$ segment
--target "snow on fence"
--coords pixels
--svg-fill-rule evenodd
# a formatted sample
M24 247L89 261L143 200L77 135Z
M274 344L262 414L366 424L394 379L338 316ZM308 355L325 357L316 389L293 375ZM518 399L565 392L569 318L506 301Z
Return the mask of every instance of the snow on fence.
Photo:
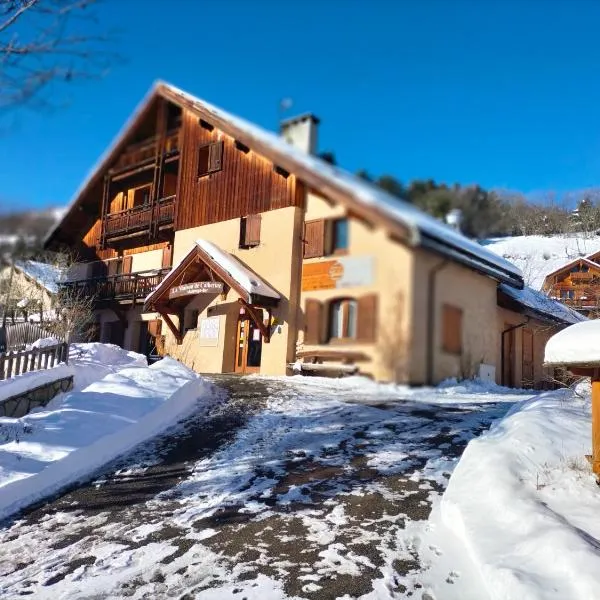
M0 327L0 352L4 352L10 350L20 350L40 339L51 337L54 335L40 326L30 323L25 322L10 324L4 327Z
M51 368L61 363L68 364L69 345L65 342L45 347L28 350L7 352L0 355L0 381L23 374L28 372L42 370Z

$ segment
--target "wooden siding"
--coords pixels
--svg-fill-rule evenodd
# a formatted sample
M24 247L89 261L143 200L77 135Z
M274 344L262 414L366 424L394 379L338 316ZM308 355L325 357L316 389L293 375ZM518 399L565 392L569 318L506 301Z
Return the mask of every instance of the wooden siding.
M186 229L294 205L296 200L295 179L292 175L286 178L274 171L272 163L251 150L246 153L241 149L236 148L234 139L220 132L215 128L211 131L201 126L197 116L187 110L183 117L179 191L176 224L176 230ZM198 155L200 146L220 139L224 142L222 170L203 177L197 177L198 169Z
M118 257L120 255L116 250L109 248L102 250L99 249L101 226L101 222L99 218L83 238L84 245L88 248L88 252L92 255L81 258L88 259L98 258L104 260ZM164 248L169 242L162 242L126 249L123 251L123 255L130 255L153 250L158 250Z

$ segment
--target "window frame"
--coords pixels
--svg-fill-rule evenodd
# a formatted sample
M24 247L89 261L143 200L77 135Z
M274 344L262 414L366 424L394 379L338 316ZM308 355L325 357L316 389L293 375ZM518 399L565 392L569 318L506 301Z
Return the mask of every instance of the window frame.
M327 312L327 334L328 340L335 343L348 341L357 342L358 338L358 320L359 304L357 299L350 297L334 298L328 303ZM334 332L334 322L339 326L339 331ZM339 307L340 312L334 317L334 312Z
M350 220L346 217L342 217L338 218L334 218L330 220L330 234L331 238L329 255L343 255L348 254L350 245ZM346 230L345 235L345 246L337 246L339 240L336 228L339 223L345 223Z

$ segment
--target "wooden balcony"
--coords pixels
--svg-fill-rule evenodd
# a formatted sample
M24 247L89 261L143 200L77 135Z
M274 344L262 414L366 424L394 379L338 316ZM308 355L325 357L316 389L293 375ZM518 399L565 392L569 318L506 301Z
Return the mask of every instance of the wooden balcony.
M173 225L174 221L176 196L174 195L162 199L153 205L143 205L114 213L110 213L105 216L103 224L103 237L107 242L112 238L129 236L146 232L152 233L153 228L160 229Z
M95 302L113 301L125 302L130 301L134 303L141 302L159 285L171 269L166 268L123 274L92 279L80 280L64 283L63 286L74 294L94 298Z
M117 163L109 173L117 175L132 169L143 166L147 163L154 163L159 150L157 147L160 142L159 136L155 135L135 144L130 145L120 157ZM163 151L165 159L174 158L179 155L179 128L168 132L164 141Z
M547 293L550 298L557 300L573 308L584 312L600 308L600 285L590 285L590 280L586 281L583 278L576 282L574 280L571 284L563 283L556 284L547 290Z

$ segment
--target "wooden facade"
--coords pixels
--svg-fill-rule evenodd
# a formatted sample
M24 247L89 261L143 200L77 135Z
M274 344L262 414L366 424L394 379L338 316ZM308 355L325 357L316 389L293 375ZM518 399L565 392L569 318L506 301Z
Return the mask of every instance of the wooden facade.
M542 289L552 298L562 302L586 315L595 316L600 312L600 265L593 260L594 257L576 259L547 276Z
M186 229L295 205L295 179L293 175L286 176L275 171L273 163L206 123L202 124L198 116L187 110L183 117L183 125L179 190L177 206L176 230ZM218 141L223 142L222 166L219 171L198 178L199 150L209 143Z

